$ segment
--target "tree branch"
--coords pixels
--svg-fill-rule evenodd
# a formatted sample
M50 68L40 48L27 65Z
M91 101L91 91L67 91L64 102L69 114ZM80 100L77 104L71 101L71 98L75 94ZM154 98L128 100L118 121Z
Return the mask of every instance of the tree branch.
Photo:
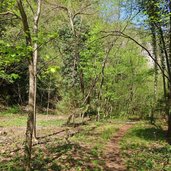
M44 2L50 5L56 7L53 9L58 9L56 8L62 9L66 11L68 11L68 8L64 6L57 4L51 3L46 0L44 0Z
M20 19L21 19L21 17L11 11L8 11L0 13L0 17L2 14L2 16L6 16L10 15L15 16Z
M164 76L170 81L171 81L169 77L165 74L165 72L162 67L158 62L153 56L147 48L141 44L135 39L128 35L120 31L113 31L109 32L101 31L104 33L109 33L109 35L113 34L113 36L120 36L131 40L139 46L146 51L150 58L154 61L161 71Z
M29 1L27 0L26 1L30 8L34 16L34 12L35 13L33 8Z
M31 45L32 39L31 41L31 37L28 21L27 16L24 9L23 4L21 0L18 0L17 2L18 8L20 12L22 20L24 31L26 35L26 43L27 45Z
M0 15L16 15L14 13L10 11L8 11L0 13Z

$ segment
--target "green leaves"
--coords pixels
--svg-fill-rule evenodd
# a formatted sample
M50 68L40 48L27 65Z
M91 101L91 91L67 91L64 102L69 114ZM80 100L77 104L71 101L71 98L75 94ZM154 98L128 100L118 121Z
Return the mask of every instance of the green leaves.
M60 69L60 67L58 66L50 66L47 71L48 73L52 73L53 74L59 71Z
M9 70L10 67L18 64L19 66L20 61L24 59L23 58L27 59L29 56L31 50L32 52L32 48L21 45L18 45L14 46L11 44L2 40L0 42L0 78L6 80L10 82L13 82L19 78L21 77L17 74L19 73L15 73L15 68L12 72L7 70Z
M6 71L0 70L0 79L3 79L11 83L12 83L19 78L21 77L17 74L14 73L8 74L4 72ZM1 66L0 68L1 70Z

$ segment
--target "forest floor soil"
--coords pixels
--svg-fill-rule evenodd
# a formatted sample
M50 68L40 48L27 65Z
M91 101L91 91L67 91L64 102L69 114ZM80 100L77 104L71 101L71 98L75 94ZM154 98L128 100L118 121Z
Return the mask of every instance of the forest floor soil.
M104 155L104 159L106 162L106 171L126 171L126 167L123 160L121 156L120 143L120 142L129 129L134 125L131 124L126 124L122 126L116 134L107 144L105 148Z
M37 134L39 138L37 142L33 142L34 145L36 145L35 150L37 149L37 145L39 145L38 148L47 149L44 151L45 156L52 157L57 156L57 162L57 163L61 162L61 165L68 164L66 171L77 169L75 165L79 164L83 170L87 168L91 170L100 169L104 171L125 171L126 167L120 153L120 142L129 129L134 125L128 122L114 121L110 121L105 123L92 122L75 126L71 124L69 127L65 125L67 118L66 116L58 116L48 115L50 116L42 115L38 115L38 119ZM2 161L6 163L10 161L17 151L19 155L23 155L23 144L25 136L26 125L26 116L19 115L13 116L7 116L1 117L2 121L0 125L0 153L4 155L0 157L0 161ZM58 157L60 153L56 152L51 155L45 153L49 150L54 149L58 151L65 149L68 149L69 151L63 154L61 153L61 157ZM93 146L97 146L97 143L105 145L102 151L102 154L97 152ZM115 134L113 136L111 135L110 139L105 140L107 131L111 129L112 128L111 134ZM60 139L65 142L63 146L55 145ZM80 162L80 163L74 163L78 157ZM71 164L70 157L75 160ZM50 168L51 168L51 164L44 164ZM75 141L72 140L72 136L76 137ZM48 144L49 149L48 150L46 144ZM99 157L96 156L96 153L99 154ZM67 158L64 161L63 158ZM74 136L78 134L78 136ZM94 163L98 162L98 164Z

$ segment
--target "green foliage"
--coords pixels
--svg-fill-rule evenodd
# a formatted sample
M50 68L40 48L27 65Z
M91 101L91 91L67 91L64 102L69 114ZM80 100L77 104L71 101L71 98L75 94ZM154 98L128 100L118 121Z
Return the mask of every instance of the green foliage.
M85 60L80 56L80 52L84 46L85 42L87 38L88 29L87 26L83 25L80 20L79 18L76 18L74 22L75 32L78 32L78 36L76 37L70 28L66 27L63 28L59 30L59 36L62 42L61 47L62 45L62 51L64 55L63 61L64 65L62 69L62 74L65 78L64 83L66 82L67 86L72 86L74 83L74 86L78 86L79 82L80 68L81 67L79 61Z
M146 124L139 124L130 130L129 132L124 138L121 143L123 152L124 159L126 160L128 170L157 170L155 171L164 170L169 171L169 170L171 166L171 157L170 159L171 150L170 146L166 144L165 139L165 133L163 130L155 128Z
M17 114L21 113L21 111L20 106L15 106L17 105L9 107L7 111L5 112L13 114Z
M32 12L30 8L26 9L30 30L32 37L32 43L37 42L39 47L38 77L37 104L43 107L54 109L57 107L59 112L70 113L76 108L81 108L87 105L83 103L90 103L90 107L97 113L98 108L101 118L116 115L129 115L137 113L140 116L147 116L150 110L153 96L151 91L152 87L152 78L148 71L147 61L142 57L140 49L131 42L126 43L126 39L110 36L105 38L103 31L118 29L124 27L125 22L119 21L114 21L119 14L119 1L113 2L109 1L105 2L93 3L90 8L89 1L84 2L76 1L60 1L61 5L66 6L70 11L73 16L73 27L69 21L69 16L65 10L58 14L51 10L51 5L47 4L42 6L42 17L40 20L38 38L34 36L32 24ZM28 94L28 73L27 75L28 65L27 60L34 49L25 45L25 36L23 32L19 33L22 23L17 18L14 20L15 24L9 23L6 24L7 30L4 30L0 48L0 77L3 82L3 87L2 100L9 105L17 103L26 105ZM15 4L13 7L13 1L3 1L4 4L3 11L11 11L17 14L17 10ZM102 67L108 50L113 43L113 47L109 53L106 62L104 70L104 77L102 74ZM75 16L73 14L79 12L80 7L85 12L93 14L87 16L79 13ZM131 34L137 34L137 30L133 28L130 31ZM90 96L86 102L84 101L88 94ZM49 12L50 18L44 14ZM98 9L97 14L92 13ZM31 3L34 10L35 4ZM45 22L49 24L46 28ZM24 7L27 5L23 1ZM111 11L116 8L116 12ZM136 38L140 39L141 35ZM17 38L13 35L18 35ZM18 87L16 92L15 87ZM109 5L111 4L108 12Z
M17 45L19 46L14 46L2 40L0 42L0 78L3 79L7 80L11 82L12 82L19 78L19 75L15 73L10 73L10 71L6 71L7 68L9 68L15 64L16 64L20 63L21 59L26 56L27 56L28 52L28 48Z
M119 35L114 36L115 30L123 32L130 35L142 44L148 45L150 36L148 30L151 25L156 27L156 31L157 41L159 41L159 27L164 32L164 41L169 42L168 37L170 17L170 10L166 1L157 0L121 1L104 0L96 1L88 0L84 1L76 0L58 0L60 8L52 7L51 1L43 2L42 7L39 26L38 37L35 34L33 27L33 12L36 8L34 1L23 1L23 6L27 15L32 42L29 47L25 41L25 35L17 6L15 0L2 0L0 8L0 85L0 103L10 106L7 111L1 113L4 122L0 123L1 127L26 126L26 115L18 115L21 111L17 104L26 105L28 100L28 85L29 79L28 72L29 60L33 54L33 43L38 43L37 91L37 103L43 111L57 108L57 113L70 114L81 114L83 109L88 108L85 114L100 114L99 119L112 118L116 118L121 115L124 120L126 117L140 119L148 118L151 111L155 108L164 109L164 104L162 94L162 89L159 88L157 95L158 104L155 100L154 89L154 76L155 72L152 68L142 52L142 49ZM48 146L43 149L35 149L34 159L32 164L35 170L45 170L49 169L54 170L69 170L73 165L80 170L101 170L103 163L99 158L105 145L117 131L120 123L114 124L110 119L110 123L105 121L92 123L84 127L83 131L71 138L74 144L65 144L57 147L55 139L54 144ZM125 138L122 143L124 155L128 162L128 170L169 170L170 166L170 155L171 151L170 147L165 145L163 131L144 125L134 127L131 131ZM130 23L130 16L124 22L122 11L127 2L131 3L131 7L140 9L143 13L144 20L151 24L145 29L139 28ZM51 126L61 126L66 121L63 119L48 119L48 115L46 120L38 119L38 126L46 127ZM1 170L20 170L16 165L22 160L17 156L15 165L15 160L10 161L6 164L0 164ZM161 88L162 82L160 71L158 84ZM90 149L80 146L81 142L90 147ZM169 43L166 43L166 52L170 48ZM8 119L8 116L13 117L13 121ZM158 115L161 111L154 110ZM89 162L91 166L83 165ZM132 2L137 5L132 7ZM52 153L52 157L48 155ZM73 154L77 156L73 158ZM163 161L162 165L159 161ZM55 161L56 158L60 160Z

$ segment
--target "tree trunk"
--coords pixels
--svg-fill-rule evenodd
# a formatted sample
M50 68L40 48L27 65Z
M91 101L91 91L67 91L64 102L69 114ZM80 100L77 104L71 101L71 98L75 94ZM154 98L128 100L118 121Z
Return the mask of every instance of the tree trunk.
M35 85L34 80L34 70L33 63L34 62L30 61L29 70L29 96L28 109L28 113L27 126L26 133L25 150L25 167L26 171L30 171L31 169L31 161L32 145L33 132L34 118L34 112L33 114L34 108L34 83Z
M166 107L166 111L168 119L168 123L167 138L168 142L171 146L171 111L170 113L171 106L170 108L171 104L171 89L170 89L167 100Z
M154 110L157 100L157 96L158 80L158 68L156 63L154 63L154 99L153 108L151 113L150 120L151 124L154 124L155 122L154 114ZM153 52L154 57L156 62L158 62L158 55L157 50L158 52L157 44L156 29L154 23L150 23L151 25L152 40Z
M47 100L47 104L46 113L48 117L49 111L50 100L51 90L51 77L50 75L50 80L48 90Z
M33 118L35 118L36 104L36 78L37 58L37 52L38 48L37 43L34 43L34 51L30 53L28 57L29 65L29 91L28 110L28 115L26 132L25 149L25 169L26 171L30 171L31 169L31 162L32 146L33 130L36 128L34 127L36 120ZM23 29L25 33L26 45L28 47L32 46L32 40L27 17L22 1L23 0L18 0L17 3L18 7L21 17L23 25ZM41 4L41 0L38 0L37 3L37 12L34 18L34 32L35 36L37 36L38 30L38 23L40 14Z
M168 108L168 129L167 134L168 142L171 146L171 111L170 113L171 105L171 79L169 82L169 87L168 102L168 106L167 104ZM170 62L169 60L170 67L171 69L171 15L169 18L169 28L170 26L169 31L169 58ZM169 12L171 12L171 1L169 1ZM171 75L170 76L171 78Z
M84 82L84 77L83 70L81 69L79 74L80 82L80 86L83 97L84 99L84 94L85 90L83 89L85 89Z
M34 67L33 69L33 64L32 60L29 60L29 93L28 110L28 114L27 125L26 132L25 149L25 169L26 171L30 171L31 169L31 155L32 145L33 127L33 121L34 117L33 113L34 107L34 88L33 90L34 84L34 77L33 73ZM28 21L27 16L24 9L23 4L21 0L19 0L17 1L18 9L19 9L22 20L23 25L23 29L25 33L26 37L25 35L26 42L26 46L32 46L31 34L30 33ZM28 58L31 58L32 54L31 52L30 55L29 54Z
M168 142L171 146L171 113L169 111L168 118L168 127L167 134Z
M33 127L34 135L35 140L36 138L36 104L37 88L37 67L38 51L38 45L37 41L38 37L38 25L40 16L41 8L41 0L38 0L37 3L37 12L34 17L34 28L33 28L35 39L36 37L36 40L34 44L33 60L33 67L34 83L34 105L33 103L34 107L33 111L34 115L34 129Z
M100 100L102 94L102 90L105 79L105 71L107 60L108 62L109 55L112 49L114 44L113 43L108 47L110 48L106 49L106 54L102 64L101 75L101 79L100 86L98 94L98 99Z

